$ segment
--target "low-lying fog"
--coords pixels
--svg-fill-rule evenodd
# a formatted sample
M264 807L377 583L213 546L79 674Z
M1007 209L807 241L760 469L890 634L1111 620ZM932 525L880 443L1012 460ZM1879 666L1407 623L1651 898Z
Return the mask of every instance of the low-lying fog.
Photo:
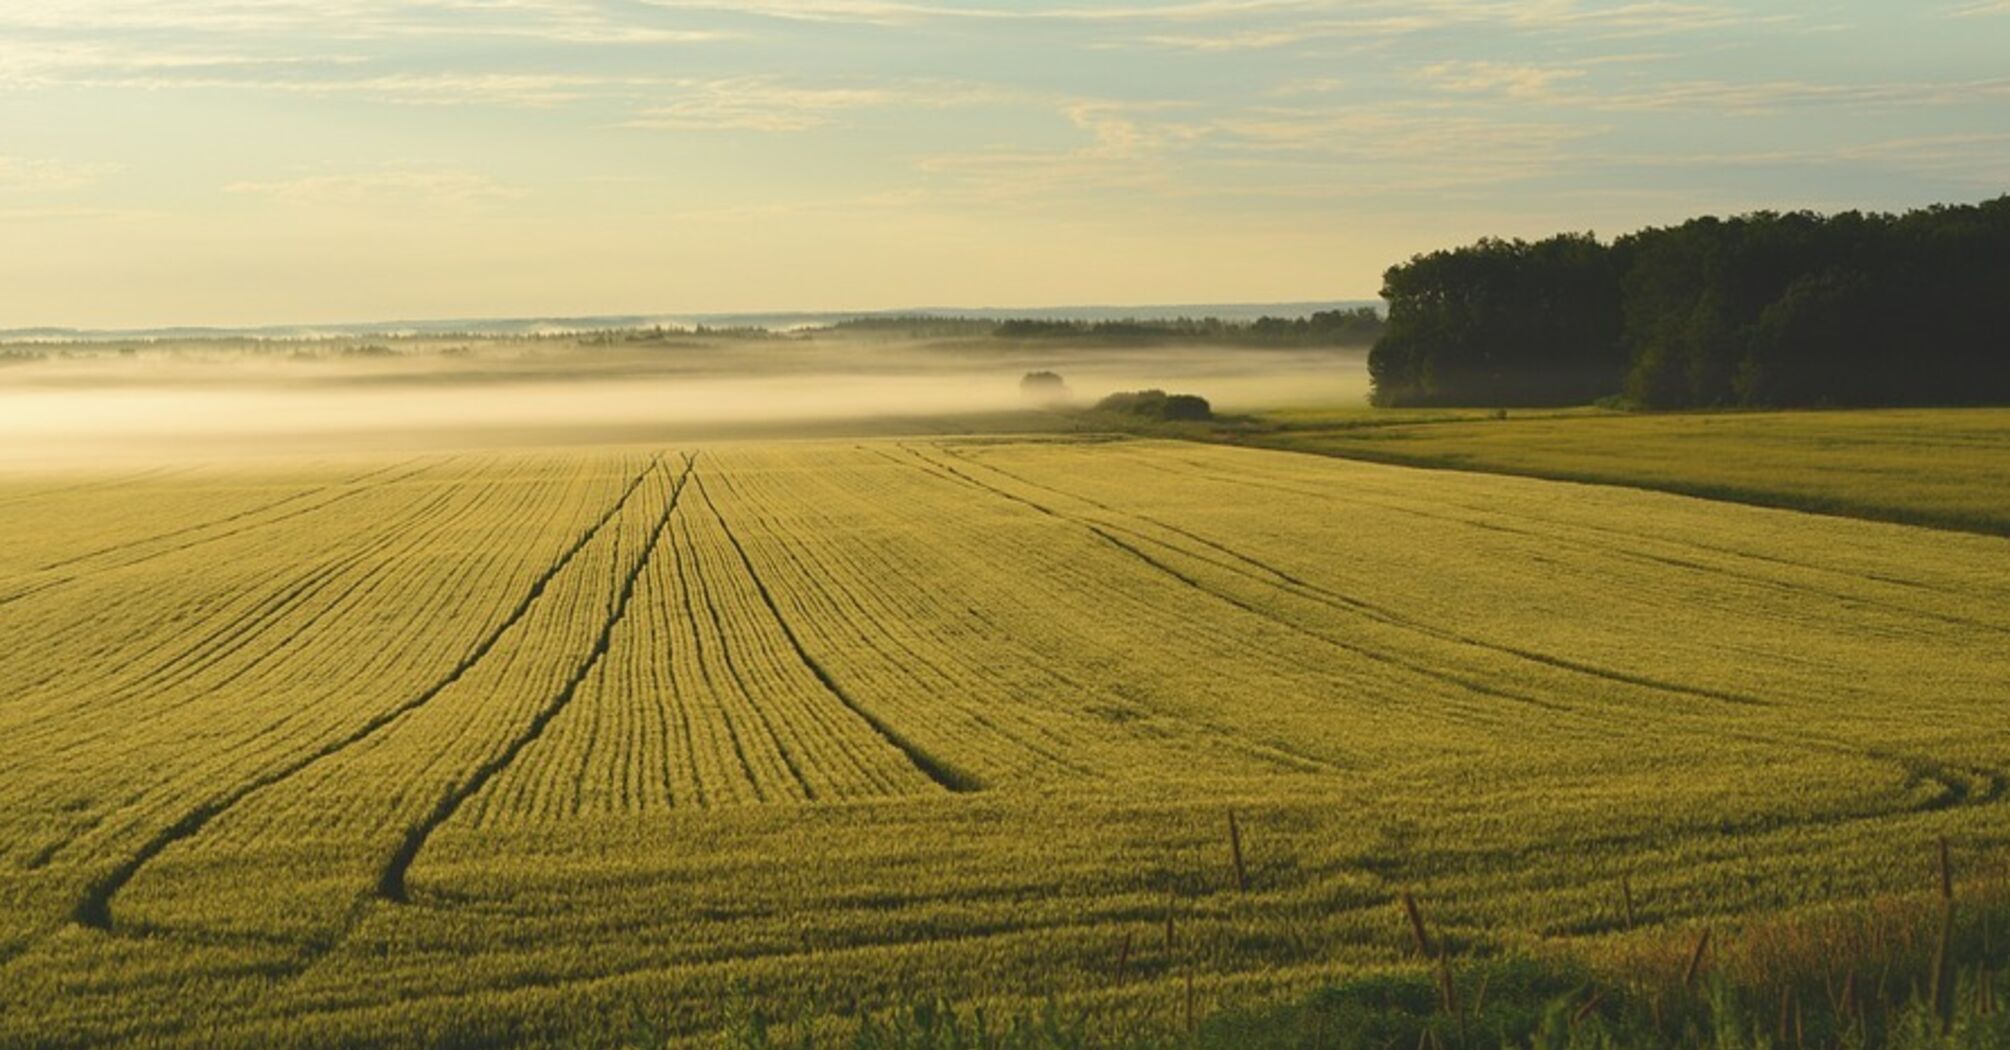
M1360 403L1368 386L1360 352L1197 347L999 346L979 342L673 338L638 347L549 340L482 343L298 344L195 343L133 347L14 347L0 373L0 462L21 465L258 455L749 437L1047 429L1065 422L1025 400L1018 381L1030 370L1052 370L1064 377L1074 406L1084 407L1112 391L1153 387L1202 395L1225 413L1316 403Z

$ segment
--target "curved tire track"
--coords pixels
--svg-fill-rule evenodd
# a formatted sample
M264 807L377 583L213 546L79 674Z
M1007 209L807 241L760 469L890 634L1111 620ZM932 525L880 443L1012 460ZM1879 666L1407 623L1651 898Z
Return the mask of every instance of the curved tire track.
M442 797L426 817L408 829L402 842L379 874L375 897L398 905L408 902L407 873L432 834L543 734L552 721L568 707L587 678L609 650L613 634L627 614L641 575L654 557L695 465L695 455L685 457L684 469L647 538L642 553L628 571L615 602L589 652L558 691L499 755L477 767L469 777Z
M108 572L124 569L316 512L334 504L380 487L408 480L449 461L444 459L420 467L401 475L361 487L350 488L316 504L298 508L264 520L251 522L213 535L201 536L173 546L162 548L116 564L84 569L0 597L0 606L5 606L54 589ZM163 537L150 537L85 556L114 552L153 541ZM82 559L57 564L66 565ZM41 571L47 571L53 566L45 566Z
M976 479L950 465L934 461L909 447L909 453L975 488L1032 509L1055 520L1083 528L1103 542L1192 589L1311 640L1353 655L1478 694L1560 712L1572 710L1564 705L1431 668L1360 646L1343 642L1221 590L1211 587L1121 538L1102 525L1063 514L1047 506Z
M1681 684L1488 641L1419 621L1381 606L1322 587L1223 544L1146 515L1128 514L1216 551L1275 579L1271 581L1239 567L1201 558L1228 571L1341 611L1449 643L1469 646L1568 672L1650 690L1743 706L1771 706L1767 700L1742 694ZM1028 486L1084 502L1123 517L1127 513L1092 499L1034 482L987 463L981 467ZM1133 529L1110 525L1114 529L1144 541L1178 551L1177 547ZM1144 554L1132 545L1105 535L1111 541L1182 579L1187 578ZM1048 511L1101 533L1102 525ZM945 449L944 453L970 464L970 459Z
M288 765L247 782L236 789L194 809L144 843L113 870L91 884L73 908L72 919L82 926L108 931L112 929L111 905L114 897L155 857L177 842L195 836L214 819L260 791L286 781L327 758L364 741L407 714L427 704L486 657L505 634L524 617L554 579L615 518L649 474L661 466L660 458L635 476L609 508L533 584L506 617L439 680L397 706L377 716L345 736Z
M787 619L723 514L718 511L700 477L697 481L699 494L718 521L722 532L737 555L760 597L801 662L833 697L851 711L934 783L953 794L979 791L983 785L970 775L947 765L913 743L882 719L871 713L836 682L825 667L808 652Z

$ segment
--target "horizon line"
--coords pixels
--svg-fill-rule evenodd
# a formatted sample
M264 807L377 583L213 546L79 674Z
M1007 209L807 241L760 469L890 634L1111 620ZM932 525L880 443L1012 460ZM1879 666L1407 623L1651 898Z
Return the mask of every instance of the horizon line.
M1209 308L1248 311L1269 307L1292 308L1375 305L1383 302L1378 296L1323 299L1117 303L1070 303L1005 306L921 306L817 310L790 308L767 310L629 312L617 313L540 314L225 324L190 323L107 327L65 324L0 326L0 341L20 341L44 334L52 338L157 338L192 333L245 334L330 330L330 334L371 334L370 329L424 329L407 333L386 330L375 334L484 334L454 325L486 326L609 322L585 327L592 329L636 328L668 323L705 323L738 319L843 319L902 316L981 319L987 316L1049 314L1064 312L1161 311Z

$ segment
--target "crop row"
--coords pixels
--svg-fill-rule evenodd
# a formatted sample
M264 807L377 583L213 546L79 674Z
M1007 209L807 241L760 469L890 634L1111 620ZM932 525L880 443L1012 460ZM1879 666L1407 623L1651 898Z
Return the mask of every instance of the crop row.
M921 992L1035 1003L1046 994L1103 1017L1169 1024L1190 980L1201 999L1296 988L1353 968L1402 965L1398 896L1415 890L1449 939L1477 944L1627 936L1626 923L1672 924L1915 885L1925 845L1946 834L1973 865L2005 848L2010 565L1998 541L1542 482L1412 471L1185 443L940 440L718 446L690 457L603 450L436 459L229 487L207 472L0 490L0 515L69 513L158 490L175 509L148 531L140 514L0 562L0 580L59 583L0 608L0 831L0 1043L318 1044L375 1039L557 1039L639 1010L674 1035L703 1039L732 988L840 1031L849 1012ZM1237 875L1224 830L1233 808L1249 868Z

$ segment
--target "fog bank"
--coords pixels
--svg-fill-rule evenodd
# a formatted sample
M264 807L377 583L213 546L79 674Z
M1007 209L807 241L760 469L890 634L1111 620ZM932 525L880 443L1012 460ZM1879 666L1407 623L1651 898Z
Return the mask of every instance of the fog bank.
M248 352L231 344L193 344L138 353L59 356L0 368L0 462L17 464L186 459L408 449L427 450L613 441L668 441L870 433L930 433L1053 428L1059 420L1023 399L1018 381L1030 369L1059 371L1078 406L1116 390L1159 387L1200 394L1228 413L1306 403L1359 402L1367 387L1361 355L1202 348L1043 348L1036 352L965 352L920 345L801 346L723 342L644 353L514 346L341 350L322 355Z

